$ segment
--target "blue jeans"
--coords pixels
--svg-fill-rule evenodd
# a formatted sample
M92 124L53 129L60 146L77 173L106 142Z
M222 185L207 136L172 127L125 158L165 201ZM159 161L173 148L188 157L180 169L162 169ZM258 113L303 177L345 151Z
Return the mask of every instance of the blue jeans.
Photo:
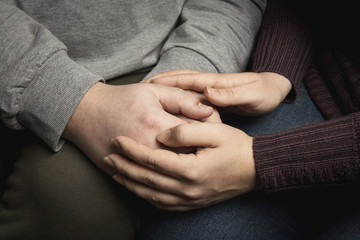
M148 239L160 240L164 239L173 240L181 239L188 240L197 239L201 240L238 239L262 239L266 240L279 239L289 240L304 239L360 239L360 199L356 195L356 191L344 188L333 188L329 189L305 190L267 194L260 191L243 195L203 209L180 213L174 213L153 209L153 213L149 213L141 228L139 239ZM292 104L282 104L273 112L264 116L255 118L245 118L226 113L222 113L223 122L236 127L251 135L275 132L317 122L325 121L309 97L304 87L302 87L296 101Z

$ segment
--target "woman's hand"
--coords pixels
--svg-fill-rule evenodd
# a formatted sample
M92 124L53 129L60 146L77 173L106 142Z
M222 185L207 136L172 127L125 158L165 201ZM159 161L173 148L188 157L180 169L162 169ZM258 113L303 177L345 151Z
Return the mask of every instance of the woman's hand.
M160 133L157 137L158 141L166 146L171 148L196 147L196 152L187 154L177 153L163 149L154 149L138 143L131 139L123 136L115 138L114 142L118 147L121 154L112 154L104 159L106 163L116 168L118 173L113 176L115 180L139 196L147 200L158 208L175 211L182 211L205 207L256 189L256 176L252 150L252 138L239 130L220 123L194 123L180 125Z
M155 75L146 82L156 83L205 93L203 94L209 102L220 107L225 107L230 111L234 112L241 115L254 116L265 114L273 110L283 101L290 91L292 86L289 80L283 76L278 74L269 72L257 73L252 73L248 72L244 73L220 74L212 73L203 73L187 70L171 71L165 74Z

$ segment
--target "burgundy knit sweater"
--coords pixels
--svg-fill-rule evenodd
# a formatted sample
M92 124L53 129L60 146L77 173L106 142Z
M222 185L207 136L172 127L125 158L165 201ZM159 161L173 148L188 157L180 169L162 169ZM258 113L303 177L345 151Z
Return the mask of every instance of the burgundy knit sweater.
M333 14L339 9L336 4L328 11L323 10L317 13L327 12L328 16L305 14L307 18L301 18L286 0L271 0L268 5L263 21L263 25L259 35L258 43L251 66L251 71L258 72L276 72L288 78L293 83L293 90L286 99L289 103L295 99L299 83L303 80L310 95L327 120L318 124L309 125L279 133L258 135L254 137L253 147L257 177L264 190L268 192L314 187L356 184L360 184L360 160L359 156L360 120L360 66L359 62L360 52L356 52L360 41L354 41L349 23L346 28L340 27L343 23L337 22L338 29L333 25L327 28L322 27L323 23L330 23L326 20L318 24L311 24ZM343 29L351 31L339 33L330 32ZM306 8L316 9L312 5Z

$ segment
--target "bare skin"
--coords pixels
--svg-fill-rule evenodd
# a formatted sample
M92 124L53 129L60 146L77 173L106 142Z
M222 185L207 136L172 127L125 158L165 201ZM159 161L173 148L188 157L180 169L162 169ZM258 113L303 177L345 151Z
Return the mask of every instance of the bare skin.
M292 87L290 81L283 76L272 72L255 73L251 72L226 74L204 73L188 70L178 71L171 71L154 76L146 82L155 83L195 91L202 92L207 100L216 106L224 107L231 111L240 115L255 116L262 115L273 110L283 101L290 91Z
M195 146L195 152L187 154L179 153L168 150L153 149L127 137L122 136L116 137L114 143L118 148L120 153L110 155L104 159L105 163L116 168L118 172L112 176L115 180L139 196L147 200L158 208L174 211L184 211L204 207L254 190L260 187L256 180L256 173L252 147L253 138L241 131L221 123L188 123L165 130L156 137L159 142L170 148ZM187 70L178 70L159 74L146 81L203 93L206 100L217 106L226 108L238 114L256 116L270 112L280 104L291 90L291 83L284 77L275 73L249 73L223 74L203 73Z
M253 190L257 188L255 169L252 153L252 138L237 129L218 123L192 123L177 126L159 134L157 138L160 142L169 147L186 147L196 146L196 152L189 154L185 154L159 149L154 149L138 143L129 138L121 136L115 139L115 143L119 148L121 154L112 154L105 158L106 163L116 168L118 173L112 176L115 180L139 196L147 200L155 206L159 208L171 211L185 211L198 208L202 208Z
M128 136L143 144L156 148L161 146L156 140L156 135L161 131L186 122L175 115L182 115L199 120L210 117L214 111L211 107L200 104L200 100L187 92L180 89L154 84L142 83L118 86L111 86L99 82L92 86L80 102L67 125L63 137L76 145L101 169L110 174L114 174L115 170L102 162L103 157L112 152L117 152L110 140L117 135Z

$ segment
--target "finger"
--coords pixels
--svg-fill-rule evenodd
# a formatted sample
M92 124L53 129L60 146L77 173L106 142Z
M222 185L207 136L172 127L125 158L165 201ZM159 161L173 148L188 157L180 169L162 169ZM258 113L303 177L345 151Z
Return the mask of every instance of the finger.
M176 75L166 76L155 78L152 79L151 82L174 87L180 88L186 90L192 90L200 92L202 92L204 88L208 85L212 86L215 85L216 81L215 75L211 73L202 73L198 74L192 73L188 73L190 74L180 74Z
M187 90L187 92L194 96L198 98L200 102L206 105L214 107L213 104L212 104L205 98L204 94L190 90ZM207 118L203 119L200 119L202 123L203 122L221 122L221 119L219 114L217 110L218 109L213 108L213 112L211 116ZM186 122L190 123L191 122L199 122L199 120L195 120L193 119L187 118ZM183 119L182 117L181 119Z
M199 123L199 120L195 120L182 115L177 115L175 116L187 123Z
M222 121L220 115L218 111L214 111L212 115L210 117L200 120L202 121L192 119L182 115L176 115L179 119L183 121L183 123L196 123L207 122L218 123L222 123Z
M159 78L166 76L181 74L194 73L199 73L199 71L192 70L188 69L178 69L176 70L172 70L164 72L162 72L152 76L144 81L145 82L150 82L154 79Z
M164 131L158 134L157 137L158 141L169 147L214 147L218 146L221 142L221 138L219 137L226 128L222 125L217 123L206 123L201 123L183 124Z
M152 205L153 205L157 208L171 212L183 212L193 210L198 208L200 207L196 207L189 205L190 206L184 205L166 205L156 204L152 203Z
M251 87L250 89L248 84L242 84L244 85L237 86L230 88L215 89L215 88L208 87L204 90L204 94L208 101L213 104L220 107L225 107L238 105L242 105L246 104L247 105L251 104L255 105L258 104L258 98L257 100L258 95Z
M140 164L156 171L167 175L171 177L178 178L183 178L184 172L188 171L187 170L187 161L193 161L193 154L178 154L168 150L160 149L153 149L147 146L137 143L131 139L127 137L123 136L119 136L114 139L115 140L121 154L134 161Z
M160 89L158 96L159 101L163 108L168 112L176 115L181 114L187 117L194 119L199 120L210 117L213 113L214 109L211 107L202 103L197 97L187 92L177 88L171 88L162 86L165 88Z
M151 82L169 86L176 87L187 90L192 90L200 92L204 90L206 86L217 88L226 88L235 86L244 82L250 81L246 76L239 78L240 74L227 74L205 73L192 73L190 74L181 74L161 77L152 79Z
M146 200L151 204L156 207L163 210L170 211L188 211L197 208L197 206L187 202L189 200L179 197L179 196L166 193L151 188L131 180L120 174L113 175L114 180L132 192L136 195Z
M164 207L175 206L179 205L184 200L178 196L157 190L148 186L132 180L120 174L113 175L113 179L138 196L150 202L151 204Z
M173 194L178 194L177 190L181 189L181 183L176 179L164 174L162 174L147 167L148 166L141 165L133 161L130 161L125 157L118 154L111 154L105 160L108 164L111 160L111 162L118 172L120 174L128 179L147 186L158 190L165 193L165 192Z
M217 109L214 109L214 111L212 115L208 118L202 120L202 122L218 123L222 123L222 120L219 113Z

